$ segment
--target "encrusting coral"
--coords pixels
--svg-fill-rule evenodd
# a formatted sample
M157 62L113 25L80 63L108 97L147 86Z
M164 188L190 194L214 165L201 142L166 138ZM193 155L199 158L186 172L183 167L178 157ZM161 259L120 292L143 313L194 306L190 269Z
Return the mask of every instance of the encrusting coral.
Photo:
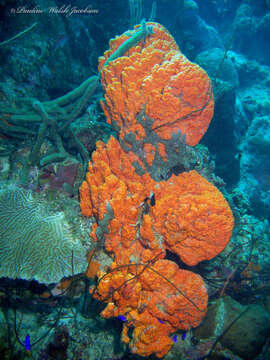
M168 31L156 22L141 25L152 30L134 46L125 46L132 43L131 38L135 39L138 27L110 41L110 48L99 61L99 69L105 97L102 106L108 122L113 124L119 131L119 141L111 137L107 144L99 141L89 163L88 173L80 188L80 202L82 215L94 217L96 221L90 234L94 241L104 244L106 251L113 257L113 262L108 269L97 271L97 285L89 290L93 297L108 304L101 314L104 318L119 317L123 322L122 341L128 344L131 351L142 356L155 355L160 358L167 354L173 343L172 334L178 330L188 330L199 325L207 310L208 295L202 278L197 274L179 268L176 263L165 258L167 250L177 254L183 262L192 267L202 260L210 260L223 250L231 237L234 220L229 206L219 190L195 171L173 173L172 168L179 164L177 157L185 157L187 145L196 145L205 133L213 115L213 100L211 84L207 75L199 66L188 61L178 48ZM163 172L170 175L161 176Z
M110 49L100 58L99 67L105 94L105 100L102 104L103 109L109 123L116 125L120 130L122 140L131 130L139 140L145 137L145 130L140 122L138 124L137 117L143 111L145 116L153 120L152 129L163 139L169 139L173 131L179 131L186 136L187 145L196 145L205 133L212 118L214 105L210 80L205 72L196 64L189 61L180 51L173 38L164 27L156 23L146 23L153 28L153 33L127 52L127 53L104 66L113 53L138 30L138 27L110 41Z

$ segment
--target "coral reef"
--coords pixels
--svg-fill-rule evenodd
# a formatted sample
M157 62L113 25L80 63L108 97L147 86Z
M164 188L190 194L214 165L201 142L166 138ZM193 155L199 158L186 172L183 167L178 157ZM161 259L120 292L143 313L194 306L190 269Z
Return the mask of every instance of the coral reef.
M0 180L25 187L17 197L23 199L24 205L1 206L0 240L0 274L11 276L6 262L12 263L13 272L28 280L0 278L0 358L26 358L24 342L26 334L30 335L32 357L41 360L54 358L116 360L163 357L167 360L214 358L231 359L269 359L270 261L269 240L270 186L269 77L270 0L246 1L179 0L175 2L130 0L130 20L127 15L128 3L109 0L105 7L97 0L91 1L91 7L98 10L93 16L64 16L60 13L12 14L23 1L7 0L0 4L1 11L0 140ZM86 259L84 249L79 245L76 271L87 271L61 280L62 275L73 275L71 249L76 238L90 251ZM94 150L85 182L81 185L81 208L86 218L79 216L78 188L85 176L89 159ZM56 277L51 269L61 265L57 253L68 254ZM235 227L229 243L233 220L229 206L215 186L225 195L235 215ZM35 272L34 261L44 268L40 276L24 265L26 260ZM100 60L109 39L126 30L130 22L130 30L110 41L110 48ZM41 1L37 6L57 8L58 1ZM156 18L167 28L174 38L161 25L152 22ZM35 220L38 224L34 233L29 230ZM43 245L49 241L56 246L43 249ZM112 131L115 126L114 137L107 142ZM24 262L14 270L19 258ZM78 1L75 6L82 6L86 1ZM9 245L19 251L11 252ZM23 246L15 246L15 240Z

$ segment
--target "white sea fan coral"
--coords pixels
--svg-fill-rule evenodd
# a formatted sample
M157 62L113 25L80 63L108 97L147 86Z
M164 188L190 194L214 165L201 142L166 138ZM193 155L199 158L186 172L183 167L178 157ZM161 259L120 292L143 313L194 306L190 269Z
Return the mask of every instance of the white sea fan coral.
M46 203L33 197L31 192L20 189L16 187L7 187L0 190L0 277L7 277L13 279L17 278L29 280L35 279L39 282L48 284L60 281L64 277L65 277L85 271L87 265L86 256L86 251L78 240L75 240L63 212L51 213Z

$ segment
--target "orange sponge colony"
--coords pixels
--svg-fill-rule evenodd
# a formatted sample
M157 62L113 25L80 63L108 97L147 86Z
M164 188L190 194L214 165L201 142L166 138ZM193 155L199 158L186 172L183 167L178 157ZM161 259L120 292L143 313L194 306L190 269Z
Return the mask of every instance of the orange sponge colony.
M207 305L207 294L203 281L199 275L179 269L177 264L164 259L167 249L177 254L188 265L195 265L200 261L213 258L225 247L231 236L233 225L233 217L230 209L222 194L210 183L195 171L174 175L167 181L155 182L147 172L141 176L137 174L133 166L136 156L132 153L126 153L115 138L111 137L107 145L99 141L89 166L89 171L80 189L82 213L87 216L94 216L97 222L93 227L91 235L96 241L103 240L106 250L114 257L114 262L107 273L98 273L99 282L93 296L100 300L109 303L101 315L105 317L123 316L126 320L122 336L123 341L127 342L132 352L145 356L155 353L159 357L165 356L173 342L169 336L178 329L189 329L198 325L205 314ZM131 341L126 333L131 326L134 330Z
M104 318L119 317L124 321L124 325L122 333L122 341L129 344L131 351L142 356L149 356L154 353L157 357L163 357L169 350L173 343L170 335L179 329L187 329L198 326L206 312L208 297L202 278L198 275L186 270L180 270L176 264L168 260L159 260L152 264L130 265L126 267L119 267L113 262L110 272L106 274L100 274L100 280L94 293L94 297L108 303L107 307L103 310L102 314ZM128 334L129 328L133 328L132 336L131 340Z
M220 191L213 185L195 171L189 171L170 178L168 182L163 182L160 184L162 189L160 195L156 199L156 205L151 208L152 221L154 232L159 234L163 240L163 246L167 249L177 254L183 262L190 266L197 265L200 261L212 259L224 249L231 237L234 223L232 212L227 202Z
M136 157L131 153L128 155L124 152L115 138L111 137L107 144L102 143L101 141L97 143L97 150L93 153L92 160L89 164L89 171L86 176L86 181L83 182L80 189L81 207L82 214L88 216L95 216L99 226L94 226L91 234L94 239L98 240L98 236L105 238L105 247L108 252L114 254L115 261L119 264L126 264L132 262L148 261L156 255L161 252L160 244L153 234L153 230L147 228L147 224L144 227L143 239L140 232L143 221L145 224L144 213L144 199L146 199L155 185L155 181L147 174L140 176L136 173L132 165L132 160Z
M166 249L176 253L189 265L194 265L203 260L212 258L222 250L230 239L233 225L233 218L230 208L220 192L211 184L194 171L170 177L169 181L155 182L147 173L141 176L136 173L132 165L136 155L124 152L116 139L111 137L107 144L98 142L96 151L93 155L85 181L80 188L82 214L95 216L97 223L93 228L91 235L97 240L99 235L105 239L105 249L114 256L114 262L107 273L100 272L98 285L93 294L96 299L109 303L102 313L105 318L122 316L125 320L121 339L129 345L131 351L143 356L149 356L154 353L157 357L163 357L169 350L173 343L170 335L179 329L189 329L198 325L205 314L207 306L207 292L200 276L189 271L179 269L175 263L164 259ZM133 328L132 339L127 335L129 328ZM155 197L155 202L151 204L150 194ZM109 212L111 215L105 220Z
M136 173L132 163L136 156L132 153L125 153L116 139L112 137L106 145L99 141L97 145L97 149L93 155L86 178L81 187L81 208L84 215L94 215L100 226L94 227L91 235L97 240L97 233L104 235L106 251L114 254L115 261L119 264L126 264L132 262L145 262L167 249L178 254L182 261L192 266L203 260L210 260L223 250L231 237L233 226L233 216L228 204L219 190L195 171L185 172L177 176L173 175L168 181L155 182L147 173L141 176ZM155 198L155 205L151 207L149 198L151 193ZM105 214L111 212L111 216L107 222L104 221Z
M197 65L186 59L167 30L158 23L143 23L110 42L110 48L100 60L99 68L105 100L101 103L108 122L113 124L119 131L119 141L111 137L106 145L99 141L90 161L86 179L80 187L81 209L83 215L94 217L96 221L90 234L94 241L101 242L114 260L107 272L100 271L97 265L88 268L89 276L98 274L97 286L90 290L94 298L108 304L101 314L104 318L119 317L123 322L122 341L129 345L131 352L148 357L153 354L160 358L167 354L175 339L172 335L178 330L188 330L199 325L206 312L208 297L204 283L200 275L179 268L176 262L165 259L167 250L176 254L187 266L193 266L204 260L210 260L223 250L231 237L233 226L233 215L227 202L217 188L195 171L183 172L176 176L173 169L181 169L178 157L187 157L186 145L196 145L205 133L212 118L214 105L211 84L207 74Z
M101 103L108 122L116 125L120 130L120 136L122 140L126 134L130 132L136 134L137 139L145 138L145 127L142 121L138 122L138 115L143 113L145 122L150 122L152 130L162 139L170 139L172 133L180 130L186 137L187 144L192 146L198 143L206 131L212 118L214 105L210 80L205 72L196 64L190 62L180 51L173 38L165 28L157 23L146 23L152 29L153 33L137 44L129 49L125 54L107 63L106 62L121 46L139 31L138 27L110 41L110 48L99 61L99 66L101 73L101 79L105 93L105 101Z

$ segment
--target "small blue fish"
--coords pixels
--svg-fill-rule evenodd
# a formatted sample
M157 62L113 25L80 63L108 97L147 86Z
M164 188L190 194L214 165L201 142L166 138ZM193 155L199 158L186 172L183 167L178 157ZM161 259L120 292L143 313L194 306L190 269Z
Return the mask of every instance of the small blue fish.
M184 332L182 335L182 340L184 341L186 339L187 333L188 332Z
M28 333L25 337L24 342L25 350L28 352L32 351L31 350L30 336Z
M164 324L164 321L158 318L158 321L162 324Z
M177 343L177 335L174 335L172 339L174 343Z
M124 322L128 321L127 320L127 319L124 315L120 315L119 314L118 319Z

